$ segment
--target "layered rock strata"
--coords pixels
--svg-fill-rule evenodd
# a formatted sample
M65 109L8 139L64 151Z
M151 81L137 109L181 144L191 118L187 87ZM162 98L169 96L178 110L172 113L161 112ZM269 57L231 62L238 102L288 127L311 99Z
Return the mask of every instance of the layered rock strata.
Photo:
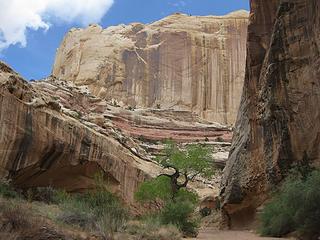
M40 186L49 186L63 188L69 191L82 191L94 187L93 175L100 171L104 172L109 186L129 203L133 203L133 195L139 183L159 173L161 168L153 162L153 157L159 153L163 147L163 140L170 138L182 144L191 144L197 142L209 144L215 148L214 158L220 166L224 165L229 147L232 134L231 129L219 124L201 120L198 116L189 112L177 112L155 109L128 109L106 100L95 96L90 92L89 88L84 86L78 87L71 82L62 80L52 77L39 81L27 82L4 63L0 64L0 178L10 178L18 187L25 188ZM213 189L217 190L218 178L204 183L199 179L194 183L200 194L208 195Z
M12 179L14 183L20 187L25 188L36 186L47 186L60 187L70 191L79 191L92 187L93 181L92 177L98 171L103 171L111 186L128 202L132 202L134 190L140 182L153 173L157 168L153 163L144 161L133 154L110 134L100 132L64 112L58 100L58 94L52 97L42 92L40 88L34 87L28 83L4 64L0 62L0 144L1 148L0 155L0 178L8 177ZM54 91L60 91L57 86Z
M170 109L195 112L202 118L212 121L228 124L234 124L239 104L244 77L245 63L248 14L246 11L239 11L223 16L213 16L203 17L175 14L153 23L145 25L138 23L117 26L104 29L97 25L92 25L85 29L73 29L66 35L57 52L52 74L56 77L74 82L77 86L88 86L94 95L107 100L115 99L127 106L136 107Z
M255 213L255 208L262 204L272 190L286 175L291 166L308 162L317 167L320 166L320 43L320 2L316 0L272 0L268 1L258 0L250 0L251 9L248 32L247 57L246 75L241 103L228 162L223 176L221 195L225 212L234 227L241 223L246 224L246 220L251 221Z

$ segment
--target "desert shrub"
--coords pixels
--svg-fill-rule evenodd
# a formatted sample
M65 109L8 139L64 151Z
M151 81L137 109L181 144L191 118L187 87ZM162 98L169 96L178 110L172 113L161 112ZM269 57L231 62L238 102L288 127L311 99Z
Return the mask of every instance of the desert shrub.
M95 223L97 219L92 210L88 208L88 206L85 202L81 201L76 197L70 196L65 202L61 202L60 205L61 209L62 209L61 213L57 216L57 220L62 223L70 225L77 226L84 229L90 230L94 229Z
M320 171L314 171L303 183L303 193L301 205L300 204L293 219L297 227L297 230L301 232L305 236L315 236L320 237L320 204L319 206L320 198L320 193L319 189L320 183Z
M160 223L164 226L168 225L173 225L177 227L184 235L189 236L196 236L198 226L195 220L191 218L195 208L195 204L198 203L198 195L195 193L182 187L175 196L174 202L172 199L171 189L170 187L169 178L163 176L149 181L142 185L141 186L136 193L135 198L141 202L154 203L150 206L156 207L157 211L151 216L147 222L151 222L150 219L158 219Z
M114 237L114 233L117 232L123 228L125 223L127 219L127 214L122 209L117 206L115 206L112 210L113 207L109 205L109 210L104 210L100 215L98 219L96 224L96 228L97 228L99 233L106 239L113 239Z
M48 204L53 203L57 203L56 198L57 193L58 191L51 187L34 187L36 188L31 188L27 190L26 195L28 196L26 196L29 201L40 201Z
M58 204L62 204L71 200L72 195L71 195L67 192L65 190L59 189L54 191L54 194L52 198L52 203Z
M7 204L1 208L0 212L2 216L3 220L2 221L2 227L5 229L12 231L16 231L18 230L32 227L32 221L31 223L30 213L27 209L23 208L18 204L20 203L9 203Z
M149 216L140 221L134 221L127 224L126 228L126 232L134 236L134 239L145 240L177 240L181 239L181 234L175 225L163 225L163 224L160 219L154 216Z
M6 198L19 198L20 196L20 194L16 191L14 189L9 183L3 182L0 181L0 196Z
M99 189L99 190L82 194L72 195L67 196L62 195L59 201L59 204L63 211L56 219L66 224L78 226L86 230L96 232L105 237L105 239L112 239L113 233L119 230L123 226L127 219L128 215L127 210L122 205L119 199L114 196L109 192Z
M95 227L99 232L103 236L108 239L112 239L114 233L120 230L124 225L128 217L128 213L121 204L119 199L109 192L100 190L95 192L86 194L83 196L81 201L85 202L97 218Z
M296 173L289 177L284 183L279 192L276 193L270 202L265 207L261 215L261 230L262 235L279 237L294 231L298 231L306 239L316 239L320 234L319 221L320 223L320 194L319 190L320 182L320 171L318 169L307 176L296 175Z
M161 213L161 220L163 224L172 224L178 227L179 230L186 236L192 236L196 237L198 233L198 226L197 222L192 216L195 207L192 203L188 202L172 202L167 204L164 208Z
M177 193L176 197L175 198L175 202L187 202L195 206L199 201L199 196L194 192L189 189L181 188Z
M48 187L36 187L30 188L26 191L23 194L26 199L30 202L35 201L42 202L48 204L61 204L65 203L69 201L72 195L68 194L65 190L60 189L56 189L50 186Z
M17 240L19 236L19 234L17 233L12 233L0 232L0 239L11 240Z

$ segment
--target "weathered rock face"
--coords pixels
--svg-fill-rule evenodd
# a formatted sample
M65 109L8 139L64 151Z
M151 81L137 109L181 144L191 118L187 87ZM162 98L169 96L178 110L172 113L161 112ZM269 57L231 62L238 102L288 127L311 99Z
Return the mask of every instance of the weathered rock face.
M316 166L320 166L320 42L320 2L316 0L272 0L268 1L258 0L251 0L251 11L248 32L248 51L246 75L241 103L228 162L224 174L221 193L225 212L231 219L232 226L236 226L239 222L245 223L244 219L250 219L254 214L254 209L266 199L271 189L283 179L292 164L298 164L308 160Z
M218 165L223 167L230 144L232 134L231 129L220 124L205 121L188 111L174 111L154 109L129 109L111 104L104 99L94 96L87 87L77 87L71 82L50 77L41 81L27 82L5 64L0 62L0 178L9 177L18 187L25 188L40 186L60 187L70 191L80 191L92 188L94 184L93 175L99 171L103 171L113 191L117 191L122 198L130 204L133 200L133 195L139 183L147 177L154 176L162 170L151 160L164 148L162 140L170 138L182 144L188 144L196 142L203 142L215 148L213 157ZM211 195L218 189L219 177L205 183L199 178L194 183L201 197Z
M93 181L92 177L96 172L101 170L105 172L109 182L127 202L132 202L134 190L140 182L153 173L158 168L153 163L144 161L135 155L107 132L98 133L98 129L93 128L66 114L57 101L59 97L51 98L48 94L44 94L40 87L29 84L7 66L0 61L0 178L8 177L12 179L15 184L21 187L45 186L62 187L70 191L78 191L92 187ZM61 87L52 86L57 93L69 93Z
M87 85L95 95L108 100L116 99L126 105L138 107L153 107L157 106L163 109L187 110L195 112L205 119L226 124L234 124L239 104L244 76L245 65L248 13L244 11L238 11L222 17L196 17L179 14L173 15L148 25L136 23L103 29L99 26L93 25L85 29L73 29L66 36L57 52L53 72L55 77L72 81L77 85Z

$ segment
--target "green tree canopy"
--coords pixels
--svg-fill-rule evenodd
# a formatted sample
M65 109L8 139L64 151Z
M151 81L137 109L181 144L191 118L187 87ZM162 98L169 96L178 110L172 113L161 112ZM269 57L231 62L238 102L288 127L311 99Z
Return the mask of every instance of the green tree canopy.
M198 195L187 188L188 183L196 177L199 176L206 178L212 176L214 172L213 164L210 149L200 144L194 145L188 145L182 149L172 142L167 142L167 143L162 155L157 158L158 163L163 167L164 173L160 174L157 178L147 181L141 184L138 190L135 194L137 200L144 203L148 203L152 206L156 207L160 215L161 221L165 224L174 224L185 234L189 236L196 236L198 227L197 222L192 216L197 202L198 202Z
M198 144L187 145L184 149L180 149L173 141L168 141L164 150L164 155L157 157L157 160L162 167L168 171L170 171L173 173L164 173L158 176L165 176L169 178L171 187L172 197L174 199L176 195L181 188L186 188L188 183L196 177L199 176L206 178L211 177L214 172L213 164L211 154L211 152L208 147ZM181 183L181 177L183 178Z
M213 164L212 159L211 152L208 147L200 144L193 144L187 145L185 149L181 150L174 142L168 141L165 148L164 152L164 156L158 156L157 161L165 168L172 169L179 172L184 175L186 175L189 180L191 180L200 175L201 176L207 178L212 176L214 172L213 169Z
M208 178L212 176L214 172L213 164L210 149L200 144L187 145L184 149L180 149L173 141L168 141L162 155L157 157L157 161L163 168L167 172L161 174L155 179L146 182L142 184L136 195L137 199L145 202L160 199L165 201L169 198L174 201L181 189L186 188L189 182L198 176Z

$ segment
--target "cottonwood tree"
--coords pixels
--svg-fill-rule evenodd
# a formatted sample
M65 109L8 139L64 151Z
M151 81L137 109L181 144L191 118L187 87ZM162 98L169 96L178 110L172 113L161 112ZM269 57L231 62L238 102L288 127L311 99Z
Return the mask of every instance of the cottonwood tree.
M198 176L205 178L209 178L214 174L214 170L211 152L208 147L200 144L191 144L186 146L185 149L181 149L173 141L167 142L163 154L156 159L158 163L162 166L165 172L157 176L157 178L142 184L136 195L138 200L147 201L155 200L157 198L165 201L169 199L175 201L177 197L182 197L180 196L186 192L181 190L187 188L189 182L193 180Z
M180 149L174 142L168 142L162 155L157 158L158 163L162 166L165 172L159 175L154 179L142 183L135 195L137 200L144 203L148 203L157 209L162 223L165 224L173 224L181 230L185 236L195 237L198 233L198 227L197 220L192 216L198 201L198 196L189 189L187 187L190 182L198 176L207 178L213 175L214 171L210 149L200 144L186 146L185 149Z

